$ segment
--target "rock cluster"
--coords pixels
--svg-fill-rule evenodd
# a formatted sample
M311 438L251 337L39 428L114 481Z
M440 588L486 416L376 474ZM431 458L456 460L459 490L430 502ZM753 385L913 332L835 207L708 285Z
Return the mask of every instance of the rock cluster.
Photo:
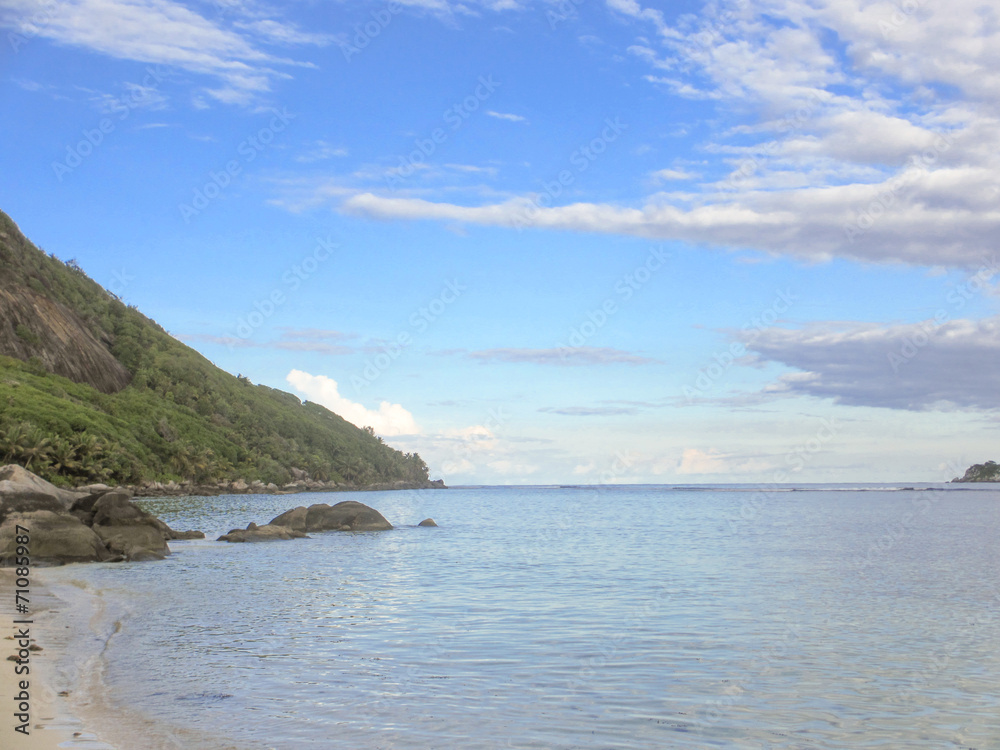
M270 482L266 484L258 480L248 482L242 479L209 483L197 483L189 481L178 482L172 481L166 483L151 481L125 488L136 496L158 497L171 496L211 496L227 494L291 494L300 492L323 491L393 490L408 489L445 489L443 479L424 482L399 481L361 485L332 481L320 481L309 478L300 470L292 470L304 475L280 486Z
M0 466L0 565L11 565L17 556L16 529L18 525L29 529L31 564L59 564L75 562L135 561L161 559L170 553L167 540L205 538L201 532L175 532L163 522L132 503L130 494L99 486L91 493L62 490L18 466Z
M392 526L377 510L356 501L344 501L331 506L324 503L297 507L282 514L273 519L266 525L259 527L252 522L245 530L235 529L222 536L217 540L237 543L293 539L307 537L307 532L334 531L371 531L392 530Z

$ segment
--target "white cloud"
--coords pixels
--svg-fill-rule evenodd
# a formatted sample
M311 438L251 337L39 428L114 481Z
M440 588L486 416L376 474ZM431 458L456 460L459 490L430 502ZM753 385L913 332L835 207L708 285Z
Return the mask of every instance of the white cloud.
M296 61L271 55L257 47L257 41L270 42L322 43L315 35L302 34L289 25L274 21L256 21L239 29L228 29L180 3L169 0L6 0L0 8L0 26L16 29L19 33L46 38L63 45L85 49L121 59L173 67L214 78L222 82L223 86L207 90L208 94L225 103L249 104L257 94L268 91L272 80L286 75L275 70L275 66L303 65Z
M663 168L652 173L651 176L654 180L661 181L688 180L696 178L698 175L682 169Z
M310 400L327 408L358 427L372 426L377 434L384 436L415 435L421 432L412 414L399 404L382 401L377 410L371 410L359 403L354 402L339 394L338 382L324 375L314 375L298 370L292 370L286 377L287 382Z
M490 110L485 113L489 116L513 122L526 122L526 118L519 115L507 113L502 113Z

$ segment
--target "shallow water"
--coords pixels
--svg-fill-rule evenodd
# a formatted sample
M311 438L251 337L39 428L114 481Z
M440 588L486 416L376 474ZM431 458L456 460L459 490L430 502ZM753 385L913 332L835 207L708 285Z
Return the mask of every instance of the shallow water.
M325 533L292 542L234 545L208 541L172 543L172 557L150 564L74 566L46 572L48 581L81 634L74 658L88 649L100 661L106 698L181 747L208 747L217 736L240 748L745 748L782 750L852 748L1000 748L1000 490L952 486L932 491L810 487L789 493L740 487L682 488L635 486L576 488L471 488L431 491L164 499L143 503L176 529L201 528L212 537L252 521L263 523L293 505L357 499L381 510L398 528L380 533ZM431 515L441 528L414 527Z

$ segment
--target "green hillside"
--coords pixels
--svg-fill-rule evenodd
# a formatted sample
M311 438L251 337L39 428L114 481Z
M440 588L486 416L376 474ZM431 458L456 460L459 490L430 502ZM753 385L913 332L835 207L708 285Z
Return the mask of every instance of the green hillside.
M238 478L283 484L293 480L292 468L306 470L313 479L362 483L427 480L427 467L417 454L404 454L388 446L369 429L359 429L323 407L222 371L197 352L168 335L160 326L92 281L74 262L65 263L30 244L7 215L0 212L0 463L18 463L60 485L96 481L124 484L185 479L201 482Z

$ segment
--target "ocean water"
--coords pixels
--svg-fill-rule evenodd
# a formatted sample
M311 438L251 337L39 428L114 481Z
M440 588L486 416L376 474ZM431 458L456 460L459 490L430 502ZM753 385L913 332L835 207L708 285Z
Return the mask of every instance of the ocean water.
M734 486L481 487L432 491L184 498L142 501L146 507L177 529L200 528L211 537L253 521L261 524L294 505L357 499L377 508L398 527L389 533L317 533L310 539L262 544L175 542L168 560L147 564L72 566L44 572L70 641L57 680L101 739L119 750L155 748L554 748L565 749L740 748L766 750L865 748L1000 748L1000 490L980 486L897 488L858 486L804 486L789 492ZM431 515L440 528L414 526Z

